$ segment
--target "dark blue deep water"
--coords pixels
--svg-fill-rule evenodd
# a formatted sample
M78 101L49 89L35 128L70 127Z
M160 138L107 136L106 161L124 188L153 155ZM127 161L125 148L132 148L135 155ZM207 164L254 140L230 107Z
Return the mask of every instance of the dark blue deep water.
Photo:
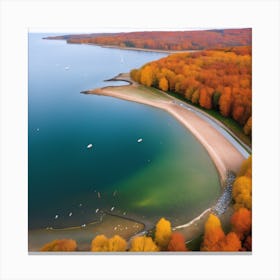
M150 107L109 97L80 94L82 90L121 83L102 82L119 74L141 66L147 62L161 58L167 54L112 49L95 46L68 44L61 40L43 40L44 34L29 34L29 56L28 161L28 187L29 229L51 226L55 228L79 225L99 219L101 211L111 211L115 214L153 222L162 216L169 218L175 225L185 222L213 204L220 191L219 178L213 163L204 149L186 129L166 112ZM87 150L87 144L92 144L93 148ZM137 143L138 138L143 138L143 143Z

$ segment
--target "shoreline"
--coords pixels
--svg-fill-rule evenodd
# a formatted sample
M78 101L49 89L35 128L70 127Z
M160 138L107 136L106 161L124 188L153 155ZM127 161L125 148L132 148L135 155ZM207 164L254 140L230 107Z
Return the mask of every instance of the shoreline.
M162 95L158 91L144 87L131 80L128 73L123 73L105 81L125 81L129 85L117 86L111 86L90 90L83 91L80 93L101 95L113 98L117 98L150 106L163 110L175 117L184 127L190 131L207 151L216 168L220 178L222 189L227 178L227 171L230 170L237 172L244 158L236 148L218 131L192 111L175 103L174 99L166 94ZM100 221L89 223L84 229L79 226L75 227L58 229L40 229L28 231L29 244L28 252L37 252L46 243L54 239L65 238L71 238L76 240L78 244L78 251L88 251L90 247L90 243L93 237L99 234L104 234L110 237L115 234L119 234L129 242L132 237L143 234L148 229L146 224L128 217L122 217L105 213L104 219ZM208 216L213 210L214 206L208 208L191 220L182 225L173 227L172 230L181 232L185 237L187 242L190 242L202 234L204 229L204 224ZM228 216L231 210L229 206L221 216ZM123 232L119 229L125 229Z
M236 173L238 172L242 162L245 158L232 143L206 121L192 111L196 109L189 110L188 108L184 108L175 102L173 98L166 95L160 95L131 80L128 73L122 73L109 80L114 81L121 81L119 80L127 81L130 85L118 86L111 86L83 91L81 93L107 96L108 97L117 98L150 106L163 110L170 114L180 122L184 127L190 131L207 151L215 166L220 176L221 185L223 185L226 179L227 170Z
M210 213L214 213L219 216L224 223L228 223L229 218L232 214L232 207L229 201L225 200L224 198L228 189L229 171L237 173L245 157L235 145L221 133L218 129L214 127L204 118L195 113L196 108L192 106L180 106L185 102L176 103L174 98L165 93L163 96L159 91L147 88L137 83L131 79L128 73L122 73L107 81L127 81L130 85L118 86L110 86L84 91L81 93L100 95L113 98L117 98L150 106L163 110L170 114L182 124L187 129L192 133L205 149L215 166L220 178L220 183L223 191L219 196L216 203L192 219L184 224L173 227L172 230L182 233L185 237L188 244L204 233L204 225ZM219 213L217 206L224 208Z
M104 234L109 238L117 234L124 238L124 239L128 240L134 236L143 233L146 229L146 225L143 223L127 217L123 217L116 215L110 213L104 212L104 215L100 221L95 221L88 223L85 227L77 226L70 227L64 228L47 228L28 230L28 252L39 252L41 247L45 244L53 240L58 239L63 239L68 238L73 239L77 242L78 246L78 251L90 251L90 247L92 239L96 236L100 234Z
M97 46L105 48L110 48L124 50L139 51L144 52L142 51L151 52L162 53L171 54L182 53L191 52L195 52L204 51L202 50L167 50L155 49L143 48L127 47L123 47L115 45L93 44L95 43L76 43L68 42L67 40L63 39L51 39L54 40L65 40L67 44L71 44L86 45L90 45Z

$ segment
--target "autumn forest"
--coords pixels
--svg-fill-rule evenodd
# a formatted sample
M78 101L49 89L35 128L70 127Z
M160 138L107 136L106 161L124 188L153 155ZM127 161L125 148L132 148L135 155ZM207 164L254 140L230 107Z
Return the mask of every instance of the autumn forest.
M69 35L53 37L45 39L63 39L72 44L91 44L118 48L160 50L171 52L164 57L154 61L149 62L137 69L131 69L129 78L135 82L136 86L151 90L151 87L161 95L175 96L198 109L208 112L214 112L217 119L222 118L232 121L249 140L249 146L251 146L252 128L252 32L250 28L240 29L208 30L200 31L162 31L142 32ZM239 161L239 171L234 173L234 179L230 191L230 205L231 213L225 227L218 214L212 210L205 221L198 248L199 251L223 252L252 251L252 158L250 149L249 156L243 156L243 162ZM89 247L92 252L125 252L191 251L187 242L187 236L173 228L171 222L163 217L149 231L127 240L118 235L108 237L102 234L93 237ZM40 251L76 251L78 247L76 241L71 239L63 239L53 241L44 245ZM240 139L239 135L234 136Z
M60 36L59 39L63 38L67 40L68 43L110 45L120 47L141 48L179 51L184 50L200 50L204 49L237 46L244 46L251 45L251 29L227 29L223 30L212 30L190 31L161 31L141 32L119 33L112 34L112 33L105 34L73 35Z
M243 126L244 131L247 135L251 134L252 119L251 118L252 113L251 72L251 47L248 46L244 47L236 47L214 50L210 50L198 52L174 54L162 59L147 64L139 69L135 69L131 71L131 77L136 81L146 86L151 86L167 92L175 92L182 96L192 103L197 104L203 108L208 109L215 109L223 116L232 118Z

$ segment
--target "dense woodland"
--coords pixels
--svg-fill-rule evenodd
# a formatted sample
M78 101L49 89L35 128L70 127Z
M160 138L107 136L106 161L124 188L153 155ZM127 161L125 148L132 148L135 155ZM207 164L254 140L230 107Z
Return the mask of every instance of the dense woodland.
M173 54L159 60L151 62L138 69L131 70L131 78L144 85L154 87L164 91L174 92L182 96L194 104L199 104L202 108L217 110L223 116L232 118L244 127L245 134L250 135L251 133L252 121L251 117L252 113L252 72L251 47L246 46L242 47L236 47L187 53L183 53Z
M186 50L200 50L204 49L237 46L242 46L251 45L251 29L247 28L248 29L233 29L211 30L187 31L160 31L140 32L120 33L110 34L68 35L64 36L68 43L80 43L93 44L108 45L120 47L141 48L167 50L177 51Z

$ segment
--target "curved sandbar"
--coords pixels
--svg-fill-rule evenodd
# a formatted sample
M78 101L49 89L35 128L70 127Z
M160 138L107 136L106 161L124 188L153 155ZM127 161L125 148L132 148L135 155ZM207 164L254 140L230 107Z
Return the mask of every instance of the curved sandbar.
M103 234L110 238L117 234L127 240L136 235L140 233L145 229L145 225L143 223L130 219L126 217L122 217L114 215L107 213L103 213L105 214L100 221L96 221L88 224L84 227L80 226L75 226L67 228L56 229L50 228L31 230L29 230L28 235L29 239L28 246L28 250L31 252L38 252L43 245L53 240L57 239L61 239L68 238L76 240L78 245L78 251L90 251L91 242L94 237L99 234Z
M120 74L112 80L124 80L129 81L130 85L116 87L110 86L81 92L83 93L101 95L118 98L151 106L165 110L173 116L185 126L200 142L204 146L214 163L219 173L222 185L225 181L227 172L229 170L237 173L245 157L231 142L208 122L204 119L198 116L194 111L196 109L189 110L176 102L174 98L162 93L158 90L145 87L131 80L129 74Z

